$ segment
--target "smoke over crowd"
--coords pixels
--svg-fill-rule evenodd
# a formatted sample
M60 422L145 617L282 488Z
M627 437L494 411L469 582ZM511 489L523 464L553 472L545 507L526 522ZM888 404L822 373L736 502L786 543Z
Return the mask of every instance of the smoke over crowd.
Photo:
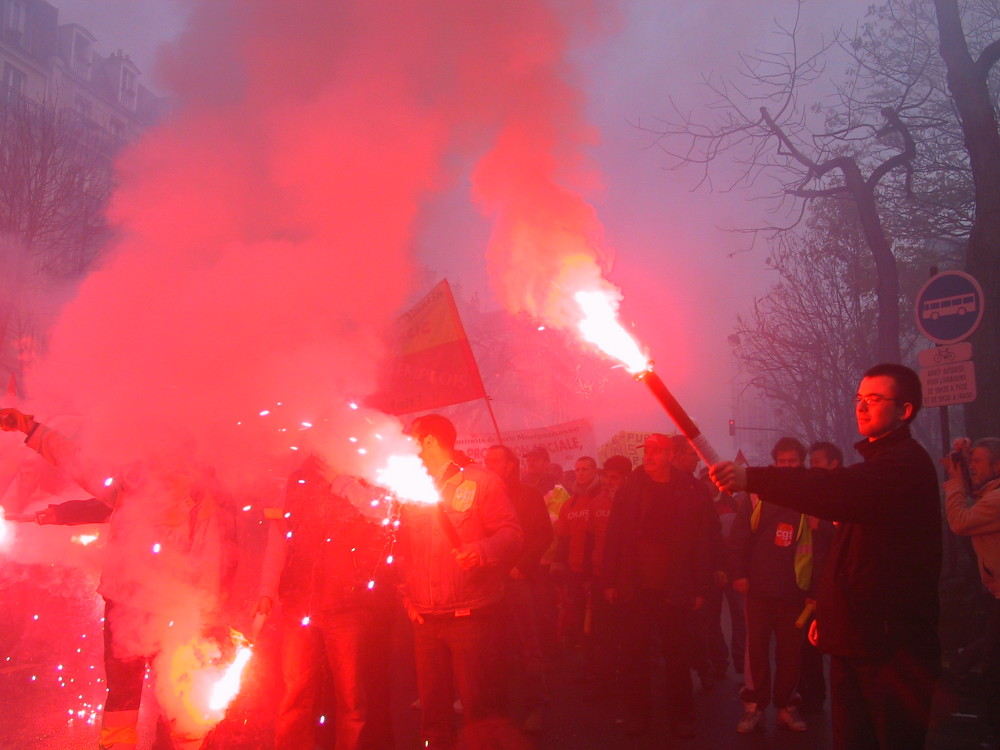
M192 4L187 30L163 55L163 70L175 104L171 115L123 156L112 212L119 236L104 265L87 279L53 331L49 355L30 375L32 408L42 415L78 414L87 460L125 462L154 451L190 455L225 472L258 467L261 457L288 447L276 429L269 441L236 427L279 403L296 419L318 421L372 390L385 327L413 294L415 229L422 203L457 178L459 169L475 163L475 198L496 222L488 260L500 296L511 310L558 317L556 294L569 264L592 277L599 274L601 226L580 193L597 183L581 152L592 137L581 117L582 101L564 57L576 29L568 21L595 15L542 2L514 2L486 8L459 2L420 4L393 2L345 6L304 1ZM480 248L454 248L457 253L482 252Z
M485 5L457 0L332 3L312 0L206 0L189 3L187 28L161 55L160 74L172 102L170 114L121 155L110 213L116 239L54 324L46 354L26 373L24 410L71 437L75 450L64 468L96 495L104 485L133 495L104 559L106 595L109 569L154 577L163 606L147 605L162 618L120 626L142 636L135 653L186 640L198 627L170 617L170 602L187 601L201 615L218 606L189 587L217 581L219 550L207 545L182 566L170 557L171 498L195 488L212 503L315 451L338 471L374 478L381 461L403 441L400 422L358 406L375 387L387 326L414 296L421 208L471 173L474 202L495 226L486 257L496 294L512 313L528 312L554 325L570 325L568 289L602 283L602 230L587 197L601 185L584 152L594 140L566 53L575 41L614 23L613 5L519 0ZM482 254L486 248L454 247L455 255Z

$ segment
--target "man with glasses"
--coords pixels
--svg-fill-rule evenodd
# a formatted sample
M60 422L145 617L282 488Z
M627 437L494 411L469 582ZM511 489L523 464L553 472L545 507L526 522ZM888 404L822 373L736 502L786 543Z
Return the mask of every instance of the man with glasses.
M921 386L917 373L898 364L880 364L865 372L855 398L858 429L864 439L855 445L865 461L836 469L771 467L745 468L727 461L712 466L712 477L723 490L756 492L762 500L838 523L827 562L818 586L816 620L809 634L821 650L831 654L831 706L834 748L923 748L934 683L940 671L940 646L937 634L939 611L937 587L941 561L941 518L934 461L911 435L909 426L923 404Z

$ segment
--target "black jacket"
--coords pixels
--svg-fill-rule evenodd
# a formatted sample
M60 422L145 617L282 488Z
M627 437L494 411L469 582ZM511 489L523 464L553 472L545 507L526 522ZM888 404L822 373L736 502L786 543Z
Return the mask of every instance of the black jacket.
M937 633L939 616L938 585L941 563L941 516L936 468L932 459L905 426L876 441L861 441L855 445L865 462L832 470L776 467L750 468L747 472L748 489L767 501L838 523L827 562L818 586L817 622L820 649L839 656L879 656L901 647L930 656L940 651Z
M693 607L695 597L706 597L712 586L712 537L719 523L707 487L692 476L674 470L668 483L655 483L641 467L632 473L617 493L611 513L601 567L601 587L618 589L622 601L632 598L640 584L638 567L640 563L638 550L644 541L664 544L666 548L665 593L668 602L681 607Z

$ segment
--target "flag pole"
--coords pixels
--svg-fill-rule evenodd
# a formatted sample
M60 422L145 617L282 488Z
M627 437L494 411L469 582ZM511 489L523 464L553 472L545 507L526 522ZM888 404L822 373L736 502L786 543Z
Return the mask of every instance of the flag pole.
M486 391L484 385L484 395L483 399L487 407L490 418L494 427L498 443L502 446L504 442L501 433L495 414L492 408L492 399Z
M502 445L503 441L497 419L492 407L492 400L485 387L475 356L470 343L468 351L472 361L472 366L479 381L483 394L482 398L485 403L496 434L498 443ZM455 318L457 328L465 340L469 341L464 325L448 280L446 278L441 282L445 288L447 299Z

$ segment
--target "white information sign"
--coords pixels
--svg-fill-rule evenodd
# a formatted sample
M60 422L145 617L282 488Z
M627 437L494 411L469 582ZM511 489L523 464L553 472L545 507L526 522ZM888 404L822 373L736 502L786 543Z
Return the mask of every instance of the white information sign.
M947 364L937 365L920 369L920 376L923 387L924 407L935 407L974 402L976 398L976 389L974 363L970 361L960 361Z
M972 356L972 344L967 341L954 344L940 346L930 349L923 350L918 353L918 363L923 369L939 365L971 360Z

